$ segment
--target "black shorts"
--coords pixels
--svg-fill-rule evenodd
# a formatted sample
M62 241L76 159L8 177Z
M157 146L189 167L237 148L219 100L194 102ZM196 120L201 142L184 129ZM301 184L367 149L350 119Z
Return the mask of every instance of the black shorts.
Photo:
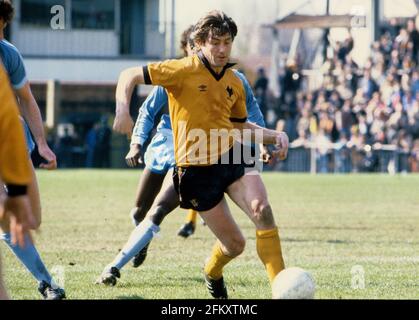
M222 200L227 187L242 177L245 173L247 167L252 167L254 163L246 164L242 158L239 164L232 161L226 164L220 163L208 166L175 167L173 175L173 180L175 189L179 195L180 203L180 207L186 209L193 209L197 211L206 211L212 209ZM232 148L229 153L232 154Z

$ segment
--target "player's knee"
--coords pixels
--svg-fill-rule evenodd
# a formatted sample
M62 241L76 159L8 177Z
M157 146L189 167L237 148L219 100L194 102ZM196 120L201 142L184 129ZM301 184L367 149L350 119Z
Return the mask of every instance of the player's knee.
M161 219L165 217L169 211L168 206L164 203L160 203L156 208L155 213L152 215L159 217Z
M170 213L173 209L171 204L170 201L162 200L161 200L157 203L157 207L160 213L166 215Z
M159 225L164 219L171 211L170 206L168 203L164 202L159 202L153 211L150 218L151 218L151 221L156 224Z
M259 200L259 199L252 202L252 209L255 220L257 224L258 225L262 227L273 227L275 223L274 222L273 214L272 209L268 201L264 199L265 200Z
M135 208L132 208L130 213L132 218L136 220L134 221L139 221L139 208L137 207L133 207Z
M237 236L231 239L230 243L228 245L228 253L229 255L234 257L238 256L244 251L246 243L245 238L241 235L239 236Z
M263 218L261 217L270 213L268 212L271 211L270 206L267 200L265 199L256 199L252 201L251 206L252 211L254 216L258 219L259 219Z

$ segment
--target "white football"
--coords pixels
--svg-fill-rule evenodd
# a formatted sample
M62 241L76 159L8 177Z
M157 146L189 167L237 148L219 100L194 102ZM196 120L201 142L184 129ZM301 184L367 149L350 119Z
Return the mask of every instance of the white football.
M276 276L272 284L272 299L313 299L315 292L315 283L313 278L310 273L298 267L291 267L283 270L278 274Z

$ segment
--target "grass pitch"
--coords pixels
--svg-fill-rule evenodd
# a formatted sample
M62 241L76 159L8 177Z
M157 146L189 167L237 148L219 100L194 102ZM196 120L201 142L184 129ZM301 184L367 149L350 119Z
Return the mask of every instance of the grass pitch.
M357 175L342 176L264 173L263 177L280 231L286 266L299 266L310 271L314 277L317 285L316 299L419 299L419 176ZM38 171L43 205L43 222L40 233L35 235L37 246L45 263L59 281L64 281L68 299L135 299L210 298L203 281L202 270L203 264L215 240L208 228L198 224L195 234L186 240L176 235L178 228L184 222L186 211L178 209L165 219L159 236L152 241L146 262L137 270L128 265L122 270L122 276L116 287L106 287L93 284L105 265L109 263L123 246L133 228L128 214L133 204L136 186L141 172L133 170L118 171L60 170L55 172ZM263 266L256 254L254 225L236 206L230 203L233 213L247 239L246 251L226 267L224 273L230 297L241 299L267 299L271 298L270 287ZM34 280L5 246L1 244L3 269L9 293L13 299L40 299Z

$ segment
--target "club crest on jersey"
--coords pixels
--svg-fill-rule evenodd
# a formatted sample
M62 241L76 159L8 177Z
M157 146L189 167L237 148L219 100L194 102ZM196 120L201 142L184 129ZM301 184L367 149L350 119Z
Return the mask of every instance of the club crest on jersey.
M229 86L226 88L226 90L229 96L228 97L229 100L233 100L230 98L232 97L234 93L233 89Z

